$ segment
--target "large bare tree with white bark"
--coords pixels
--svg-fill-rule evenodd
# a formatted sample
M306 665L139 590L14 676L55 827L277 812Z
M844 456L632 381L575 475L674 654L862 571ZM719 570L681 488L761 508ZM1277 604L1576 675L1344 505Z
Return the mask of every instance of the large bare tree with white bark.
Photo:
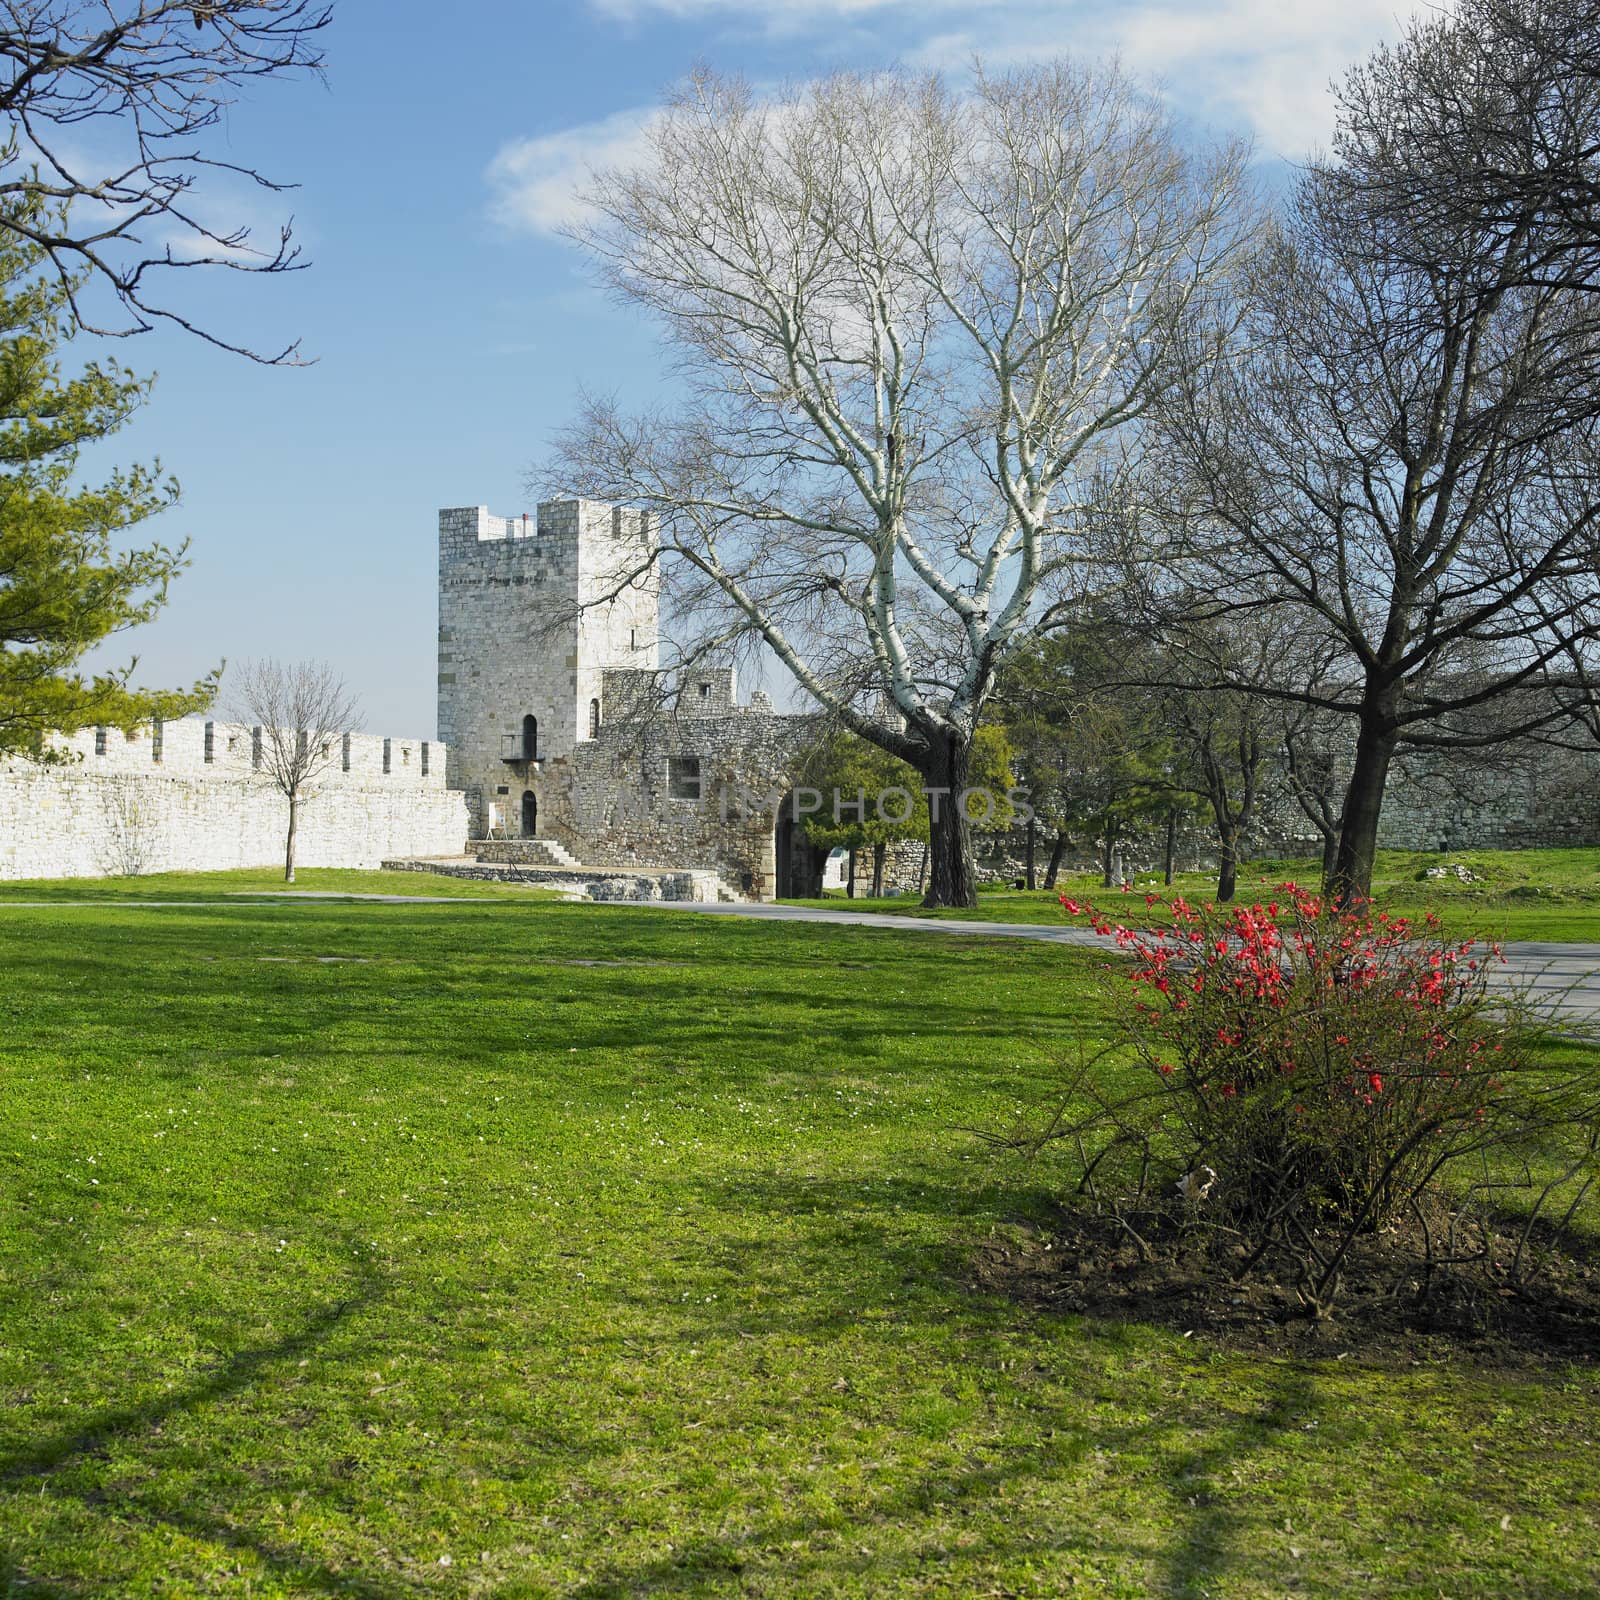
M1242 147L1197 147L1179 137L1156 100L1114 66L1059 62L952 86L931 75L834 76L761 100L742 83L701 72L652 121L645 160L595 176L578 236L621 299L650 313L676 359L679 401L642 414L590 398L539 483L638 505L651 513L666 602L690 653L765 644L808 696L850 728L914 766L934 796L929 904L971 905L976 897L967 819L955 797L967 786L973 736L999 666L1074 586L1108 490L1135 444L1139 419L1198 347L1185 331L1217 300L1253 223ZM614 589L639 579L638 568L614 573Z

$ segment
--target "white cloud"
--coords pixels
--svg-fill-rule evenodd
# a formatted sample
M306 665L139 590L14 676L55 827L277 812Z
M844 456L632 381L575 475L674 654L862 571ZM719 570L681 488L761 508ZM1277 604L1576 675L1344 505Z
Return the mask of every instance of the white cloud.
M1183 90L1184 108L1248 125L1269 152L1298 157L1328 139L1334 118L1329 83L1379 42L1395 38L1408 18L1423 11L1448 11L1454 0L589 0L592 10L617 19L638 20L651 15L689 23L738 22L772 32L826 32L844 20L873 32L882 48L911 64L959 70L977 53L994 65L1016 64L1059 53L1118 54L1134 69L1167 77Z
M549 235L582 219L584 209L578 195L594 169L635 164L644 155L646 132L656 110L647 107L625 109L597 121L548 134L511 141L500 148L485 173L491 190L491 216L505 226Z
M905 0L588 0L592 9L602 14L631 21L652 13L680 19L699 19L720 16L745 16L764 21L802 24L895 9ZM924 9L972 8L974 0L928 0ZM977 0L977 4L998 3L998 0Z
M956 71L977 55L993 66L1017 65L1061 53L1118 54L1131 69L1167 81L1178 110L1253 131L1265 153L1299 158L1330 138L1335 108L1329 85L1377 44L1396 38L1410 15L1449 9L1452 0L1177 0L1110 7L1096 4L1073 7L1070 27L1060 5L1021 0L1008 9L1005 27L965 27L932 35L903 54L908 64Z
M885 57L896 54L909 66L961 72L976 54L992 67L1019 65L1060 53L1095 55L1118 53L1129 68L1165 81L1174 109L1219 128L1253 132L1263 154L1299 159L1329 140L1334 126L1333 80L1380 42L1394 39L1412 14L1449 8L1454 0L1133 0L1121 5L1102 0L589 0L592 9L622 20L653 14L693 22L744 20L774 30L817 28L820 45L828 42L826 24L848 18L874 24ZM630 164L641 156L652 109L635 107L587 124L506 144L488 168L494 218L509 226L549 234L581 217L576 195L592 168Z

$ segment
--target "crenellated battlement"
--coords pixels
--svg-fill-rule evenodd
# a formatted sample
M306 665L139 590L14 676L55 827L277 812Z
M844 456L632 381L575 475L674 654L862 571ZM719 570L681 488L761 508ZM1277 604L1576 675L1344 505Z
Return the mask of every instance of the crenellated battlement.
M485 506L441 508L438 519L441 574L455 566L511 562L544 562L561 568L569 577L610 575L619 555L636 548L648 537L649 519L637 510L589 500L573 499L541 502L533 514L495 515Z
M194 718L146 724L127 734L113 727L89 728L75 734L52 736L49 747L71 770L108 776L207 778L220 780L265 779L262 730L257 726ZM329 764L315 781L315 788L446 789L447 748L438 741L353 733L330 740ZM35 764L20 760L10 763L22 770Z

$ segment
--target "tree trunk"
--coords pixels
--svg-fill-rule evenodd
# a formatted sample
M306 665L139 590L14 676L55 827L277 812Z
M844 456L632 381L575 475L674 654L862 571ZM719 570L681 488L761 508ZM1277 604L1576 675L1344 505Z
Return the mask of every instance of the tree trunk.
M884 887L884 872L886 857L887 844L881 842L873 845L873 860L872 895L875 899L883 897Z
M1321 866L1322 887L1325 895L1331 893L1338 849L1339 837L1337 829L1325 829L1323 833L1322 859Z
M1102 886L1109 888L1113 883L1113 863L1114 841L1113 836L1109 831L1103 838L1103 861Z
M1026 826L1025 863L1025 880L1027 889L1031 891L1037 889L1036 872L1036 817L1030 816Z
M927 753L921 775L930 794L929 882L922 904L927 907L975 908L978 904L970 824L959 797L970 781L971 736L936 732L932 749Z
M1164 882L1167 887L1173 884L1176 837L1176 812L1169 812L1166 821L1164 852Z
M857 851L853 848L848 851L848 867L846 889L847 898L855 898L856 888Z
M1230 831L1220 833L1217 902L1224 904L1231 902L1235 897L1238 865L1238 833Z
M1354 764L1341 815L1339 838L1329 888L1335 903L1341 907L1370 898L1378 829L1389 768L1397 745L1393 728L1375 719L1363 718Z
M1059 871L1067 846L1068 841L1065 833L1058 832L1055 837L1046 870L1044 886L1047 891L1056 887Z
M292 794L288 797L289 814L285 856L285 883L295 883L295 851L298 814L298 794Z

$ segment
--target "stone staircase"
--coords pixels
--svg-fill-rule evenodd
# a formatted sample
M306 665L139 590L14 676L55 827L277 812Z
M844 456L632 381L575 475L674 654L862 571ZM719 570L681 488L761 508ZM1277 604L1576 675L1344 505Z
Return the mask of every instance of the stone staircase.
M492 864L581 869L580 861L555 839L532 839L471 841L468 849L478 862Z

